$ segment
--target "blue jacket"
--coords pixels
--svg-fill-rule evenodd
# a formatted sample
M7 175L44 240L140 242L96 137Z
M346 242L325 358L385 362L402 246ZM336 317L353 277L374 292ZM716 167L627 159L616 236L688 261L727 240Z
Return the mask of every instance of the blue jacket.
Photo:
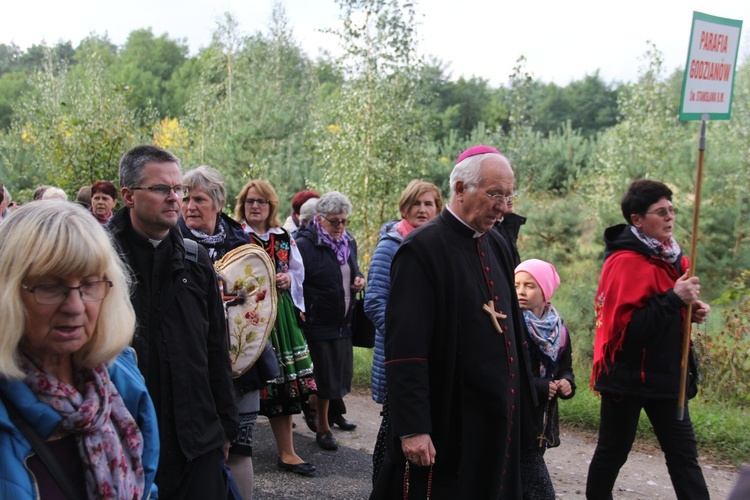
M380 404L384 403L386 385L384 340L385 326L385 310L391 283L390 268L393 257L403 239L396 229L398 220L393 220L385 223L381 228L379 240L370 262L364 308L368 317L376 328L372 368L372 396L375 402Z
M341 269L334 251L321 240L314 225L310 224L299 229L296 241L305 266L304 296L306 313L303 330L308 340L328 340L340 338L351 337L352 333L351 327L355 303L354 295L346 311ZM352 283L357 276L363 277L357 264L357 245L350 233L346 232L343 237L349 238L350 255L348 261Z
M154 482L159 458L159 437L155 411L142 377L135 360L135 354L131 348L127 348L120 354L109 368L111 380L121 395L126 406L136 421L143 435L144 449L142 460L144 469L145 481L144 498L157 498L156 486ZM5 405L0 400L0 499L34 499L38 498L36 481L26 467L26 461L34 452L29 442L11 422ZM12 401L22 415L44 440L51 435L58 426L62 418L56 411L46 404L40 402L22 380L0 379L0 389L6 398Z

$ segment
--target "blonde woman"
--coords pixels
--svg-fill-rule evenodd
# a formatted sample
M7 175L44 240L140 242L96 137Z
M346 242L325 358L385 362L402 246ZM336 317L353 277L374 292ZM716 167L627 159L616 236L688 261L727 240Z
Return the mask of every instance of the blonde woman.
M126 272L105 231L82 206L58 200L50 200L43 203L30 203L18 209L0 225L0 315L3 319L3 333L0 337L0 455L0 499L62 498L64 493L26 437L9 417L14 409L45 443L61 466L76 498L147 498L152 489L159 453L158 432L154 408L129 346L134 331L135 315L129 299L129 284Z

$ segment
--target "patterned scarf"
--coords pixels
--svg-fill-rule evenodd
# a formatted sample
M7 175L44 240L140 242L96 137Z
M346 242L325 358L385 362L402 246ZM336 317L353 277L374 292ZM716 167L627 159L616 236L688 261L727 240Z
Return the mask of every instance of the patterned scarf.
M318 232L318 234L322 241L332 249L336 255L338 263L342 265L346 264L350 255L350 251L348 238L346 232L339 238L335 239L321 226L317 218L313 218L313 222Z
M634 226L630 226L631 230L636 237L647 246L656 252L662 259L671 264L675 262L681 253L681 248L674 238L670 238L667 242L663 244L656 239L646 235Z
M205 247L208 251L210 257L213 261L217 256L217 247L223 246L227 235L224 222L218 214L217 216L216 233L213 235L208 235L205 233L196 229L189 228L198 243Z
M547 376L548 370L550 378L555 376L551 369L560 354L565 348L567 341L567 335L561 319L558 313L552 304L548 303L546 306L541 319L536 317L530 310L523 310L523 315L530 338L538 348L552 363L545 363L543 360L540 364L540 375L543 377Z
M50 406L63 417L59 428L74 434L78 450L84 466L87 494L88 498L109 499L140 499L143 494L145 479L142 461L143 447L143 437L133 418L125 406L121 396L110 379L108 371L104 363L92 369L78 370L75 374L75 387L61 381L45 371L41 363L24 355L21 360L21 366L26 375L24 381L40 401Z

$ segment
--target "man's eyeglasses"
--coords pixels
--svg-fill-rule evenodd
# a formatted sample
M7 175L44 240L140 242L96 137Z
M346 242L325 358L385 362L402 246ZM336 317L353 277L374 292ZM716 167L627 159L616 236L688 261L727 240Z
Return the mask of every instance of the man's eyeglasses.
M244 202L246 206L252 206L252 205L257 203L259 207L263 207L271 202L267 199L262 199L246 198Z
M508 196L501 194L496 194L492 195L480 189L478 190L490 198L495 202L502 204L504 203L510 205L515 201L516 197L515 195L508 195Z
M668 214L672 216L676 215L678 212L677 208L673 207L670 207L666 208L662 207L657 210L649 212L643 212L646 214L654 214L658 216L663 218L667 216Z
M345 227L349 224L350 220L348 219L328 219L327 217L323 217L325 220L329 222L332 226L337 227L341 225Z
M183 198L185 193L187 190L187 186L181 184L173 186L163 185L131 187L130 190L147 190L158 194L166 197L173 191L178 197Z
M101 301L107 296L110 289L113 285L113 282L108 280L100 280L91 282L84 283L76 287L71 287L63 285L41 285L33 287L28 287L22 284L21 286L28 292L33 294L36 302L41 305L54 305L62 303L66 300L71 291L76 290L79 292L82 301L87 302L97 302Z

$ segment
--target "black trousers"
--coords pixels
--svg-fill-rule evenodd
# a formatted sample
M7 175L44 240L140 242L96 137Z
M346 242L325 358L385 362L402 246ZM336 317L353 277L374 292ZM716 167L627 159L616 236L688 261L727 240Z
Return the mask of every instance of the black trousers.
M586 494L588 500L604 500L612 498L612 490L620 469L626 461L634 441L641 410L645 410L665 457L668 470L677 499L708 499L709 495L702 471L697 461L697 444L688 409L686 404L683 421L677 419L677 399L651 399L617 396L601 394L600 422L598 443L588 471Z
M183 457L170 463L160 462L156 479L156 483L159 489L159 498L171 500L198 500L226 498L226 486L222 471L223 453L221 449L211 451L192 460L188 460Z

